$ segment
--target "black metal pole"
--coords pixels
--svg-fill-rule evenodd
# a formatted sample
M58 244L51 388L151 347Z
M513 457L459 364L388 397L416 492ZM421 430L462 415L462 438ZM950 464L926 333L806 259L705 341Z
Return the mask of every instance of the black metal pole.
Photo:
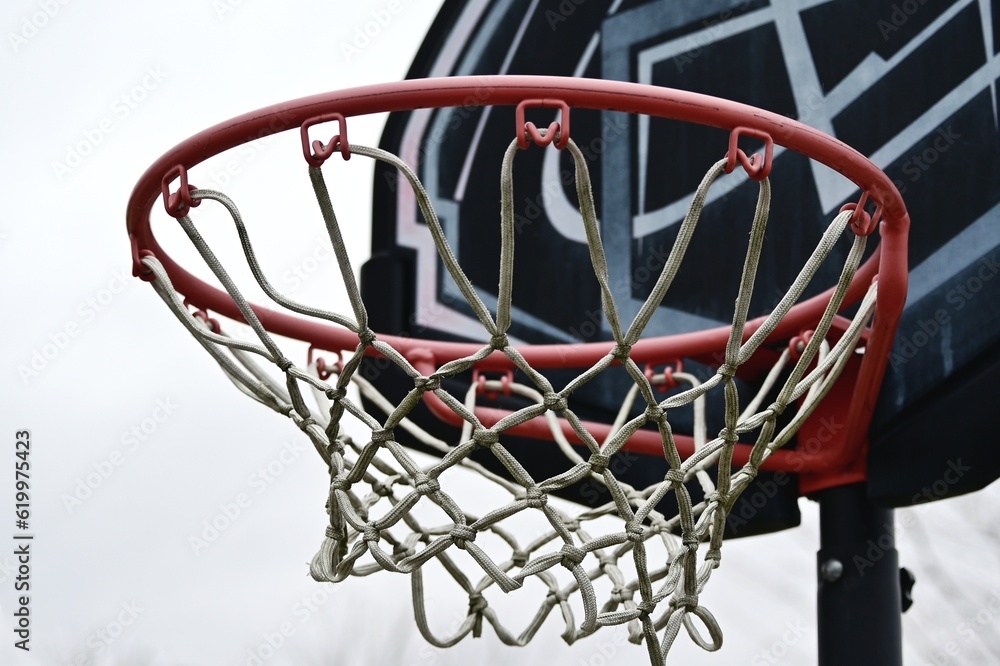
M868 499L864 483L824 490L816 495L820 505L820 549L818 553L818 641L820 666L902 666L902 644L900 575L894 533L894 510L873 506Z

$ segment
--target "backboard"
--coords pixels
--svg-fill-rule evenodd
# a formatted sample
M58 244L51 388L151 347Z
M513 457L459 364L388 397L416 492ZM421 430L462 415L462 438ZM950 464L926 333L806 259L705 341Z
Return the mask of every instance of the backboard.
M795 118L855 146L894 179L912 214L910 293L878 405L868 451L869 495L879 504L902 506L974 491L1000 476L1000 460L986 422L993 384L1000 376L1000 181L996 85L1000 75L996 2L913 3L669 1L558 3L448 0L409 71L410 78L473 74L554 74L632 81L723 96ZM720 130L610 112L573 112L574 135L589 158L609 269L625 319L637 311L659 273L702 170L723 154L728 136ZM498 166L511 137L513 109L472 106L394 114L386 125L381 145L417 169L459 259L486 303L496 299ZM526 152L520 159L515 186L519 265L514 282L515 337L530 343L606 340L599 293L592 280L566 156L551 150ZM418 336L461 340L480 331L428 245L410 192L389 168L378 168L374 195L373 258L362 272L363 288L397 294L371 315L375 329ZM758 276L751 316L773 308L830 216L859 193L837 173L791 153L777 153L772 178L776 194L772 216L796 221L766 239L770 262ZM649 333L661 335L703 329L725 323L733 299L681 270L673 292L650 325ZM711 233L689 250L691 261L721 255L732 271L739 271L741 248L727 244L727 219L753 203L754 184L732 176L709 200L703 223ZM778 494L746 523L730 524L732 535L741 536L798 524L796 480L762 474L757 483ZM621 387L607 380L581 393L586 409L607 419L621 402ZM640 487L663 475L665 462L624 456L617 461L626 480ZM545 445L525 441L510 447L531 447L531 463L545 470ZM532 297L543 277L561 295L559 303ZM607 500L586 486L568 494L584 504ZM555 113L538 109L532 119L548 123ZM820 275L822 284L835 281L836 275Z

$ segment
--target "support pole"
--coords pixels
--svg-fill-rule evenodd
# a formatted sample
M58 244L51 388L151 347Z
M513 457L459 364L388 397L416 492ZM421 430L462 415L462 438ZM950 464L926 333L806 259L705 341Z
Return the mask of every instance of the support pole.
M873 506L868 499L865 484L859 483L821 491L816 496L820 505L820 549L818 553L818 641L820 666L902 666L902 644L900 575L894 533L894 517L892 509Z

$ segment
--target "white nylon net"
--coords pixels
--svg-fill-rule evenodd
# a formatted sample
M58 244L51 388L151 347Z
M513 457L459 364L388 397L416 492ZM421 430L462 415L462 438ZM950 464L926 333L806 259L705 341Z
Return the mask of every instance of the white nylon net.
M214 201L229 210L256 281L273 301L288 310L343 326L357 335L357 345L338 372L322 380L315 366L301 368L288 359L263 327L188 215L178 221L256 334L257 343L231 337L191 314L156 257L144 257L158 294L243 393L292 419L310 439L330 471L325 538L310 567L315 580L337 582L383 570L411 575L416 622L424 638L436 646L451 646L468 635L479 636L485 619L504 643L523 646L557 606L565 623L562 636L569 644L605 626L627 624L631 641L646 644L651 664L662 664L682 625L695 643L709 651L721 647L722 631L699 597L720 562L726 514L771 453L790 441L843 371L873 313L877 288L873 283L846 331L838 337L828 334L865 250L865 237L855 236L830 303L797 360L786 349L755 394L742 408L735 375L765 341L803 292L840 237L849 232L850 211L837 214L782 300L759 328L743 342L752 290L768 219L770 184L762 179L723 363L706 382L681 371L672 376L686 387L658 401L653 387L663 376L647 377L630 354L675 277L699 220L709 187L724 171L725 159L710 168L697 190L671 252L647 301L627 328L622 325L611 290L586 162L574 143L567 146L576 164L576 186L594 274L601 288L604 315L615 341L608 354L558 389L509 343L515 233L512 168L518 145L513 141L502 162L502 243L496 313L488 310L458 263L416 174L396 156L374 148L351 146L352 153L393 164L411 185L442 261L482 325L486 342L472 355L443 363L426 375L369 329L368 318L320 167L310 167L309 174L353 310L348 316L295 302L279 293L263 274L236 204L219 191L195 190L193 199ZM491 379L484 388L509 390L526 404L487 428L476 415L477 386L458 398L441 388L441 379L465 373L497 350L527 379L507 386ZM598 442L573 411L573 392L613 366L623 366L633 383L607 438ZM548 420L554 441L567 460L563 472L537 480L504 448L502 433L516 425L540 418ZM616 478L610 462L634 433L648 424L657 428L669 470L662 480L645 488L632 487ZM422 566L435 559L468 598L467 618L455 632L438 636L429 625ZM389 401L357 372L364 356L374 349L412 379L412 388L398 404ZM501 618L484 595L494 588L513 593L533 577L548 590L531 619ZM422 430L407 417L431 391L465 423L452 441L442 441ZM448 471L460 467L479 474L484 492L488 486L508 498L479 512L463 508ZM572 513L549 500L551 493L589 479L605 487L613 501ZM680 408L693 409L695 453L685 459L679 454L668 414ZM726 415L719 436L709 438L704 403L712 391L721 393ZM441 458L424 465L396 440L402 430L439 453ZM732 453L739 437L755 440L749 463L733 470ZM544 527L528 537L508 526L523 514L538 517ZM501 462L506 474L493 473L469 457L484 448ZM379 412L367 414L348 390L352 382ZM585 446L570 445L557 418L567 420ZM656 509L672 493L678 513L669 517ZM685 482L699 483L706 499L695 504ZM793 403L796 411L786 426L778 427L778 417ZM364 436L350 436L342 425L352 418ZM507 628L513 620L525 624L519 634ZM304 400L303 389L315 396L315 407ZM717 464L717 484L706 470Z

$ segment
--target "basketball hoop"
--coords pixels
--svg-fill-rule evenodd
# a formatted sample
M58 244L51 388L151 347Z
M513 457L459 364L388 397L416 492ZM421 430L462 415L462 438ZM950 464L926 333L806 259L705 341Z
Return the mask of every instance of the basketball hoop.
M308 436L330 470L327 535L310 568L315 579L334 582L383 570L412 575L417 624L426 639L442 647L481 631L484 618L507 644L526 644L557 605L565 618L567 643L604 627L627 623L633 642L645 642L652 664L661 664L681 627L707 651L721 647L722 631L698 598L720 560L726 513L761 468L800 473L803 494L862 480L867 431L906 292L908 212L890 179L868 160L840 141L792 120L756 108L711 97L639 84L549 77L464 77L400 82L311 97L247 114L198 134L161 157L141 178L128 205L134 274L148 282L242 391L294 421ZM611 287L585 159L572 138L570 119L575 108L613 110L715 126L731 134L700 184L658 280L633 322L622 322ZM412 188L441 261L483 328L483 340L461 343L414 339L372 331L323 176L323 163L336 157L382 161L395 167ZM456 259L417 174L395 154L348 142L351 118L363 114L472 104L517 107L511 141L501 165L501 246L497 307L490 311ZM521 150L566 150L574 161L576 189L592 264L612 342L513 346L510 339L515 241L512 172ZM276 290L261 269L236 204L224 194L188 183L188 171L211 156L276 131L278 126L300 132L303 155L351 304L351 316L297 303ZM759 187L743 269L734 291L732 326L665 337L641 337L669 289L697 226L710 186L740 165ZM824 164L859 186L862 196L836 214L792 285L769 315L751 320L747 316L768 219L775 144ZM282 311L249 304L195 227L196 209L206 202L224 207L236 225L248 264L258 284ZM434 558L443 564L470 599L467 620L452 636L438 638L426 622L422 567ZM574 391L612 367L622 367L633 382L613 423L585 422L573 410ZM223 288L203 282L174 262L152 236L149 213L159 199L187 234ZM549 589L535 617L518 636L509 632L482 594L492 586L511 593L535 576ZM478 516L460 507L441 475L461 466L511 494L511 501ZM566 469L549 479L533 479L502 444L509 434L550 440L566 454ZM621 484L609 466L612 455L624 450L664 457L671 468L663 480L646 489ZM390 402L356 372L366 355L382 357L411 378L413 387L400 402ZM614 501L572 517L546 501L551 493L588 478L605 486ZM820 295L798 302L840 237L854 235L837 283ZM832 414L847 425L817 451L786 450L782 447ZM527 510L541 512L552 531L526 544L504 528L504 521ZM455 442L443 442L423 432L406 417L420 404L455 427ZM399 428L440 453L440 461L422 468L395 439ZM713 390L725 397L725 423L718 437L709 438L703 400ZM283 354L275 337L305 341L312 347L304 368ZM230 338L208 312L250 325L258 342ZM693 433L674 434L668 412L689 406L695 412ZM455 549L467 552L485 575L476 583L460 573L452 557ZM500 560L474 542L488 531L510 545L510 556ZM468 457L486 448L505 466L507 476L491 473ZM428 528L415 515L424 504L444 510L448 525ZM472 372L474 379L463 397L442 389L441 380ZM558 119L543 129L525 119L528 108L558 109ZM488 406L490 392L516 396L527 405L513 410ZM574 369L578 376L563 387L554 387L545 370ZM764 154L748 156L740 147L741 136L764 141ZM352 383L380 413L368 414L347 394ZM670 493L677 500L678 516L667 518L655 508ZM708 379L684 371L685 359L713 367ZM315 137L316 125L336 121L339 132L327 141ZM758 386L755 396L741 404L736 377ZM618 527L609 533L591 536L589 526L613 517ZM862 263L869 236L878 228L881 243L870 259ZM362 442L341 427L346 417L363 424ZM684 483L699 482L707 499L694 504ZM577 625L568 599L578 594L584 619ZM337 354L337 364L327 364L312 348ZM572 576L564 585L553 573L560 565ZM320 409L309 408L302 390L315 395ZM597 584L611 585L599 607ZM717 484L706 472L710 465L718 468ZM277 380L255 358L277 369Z

